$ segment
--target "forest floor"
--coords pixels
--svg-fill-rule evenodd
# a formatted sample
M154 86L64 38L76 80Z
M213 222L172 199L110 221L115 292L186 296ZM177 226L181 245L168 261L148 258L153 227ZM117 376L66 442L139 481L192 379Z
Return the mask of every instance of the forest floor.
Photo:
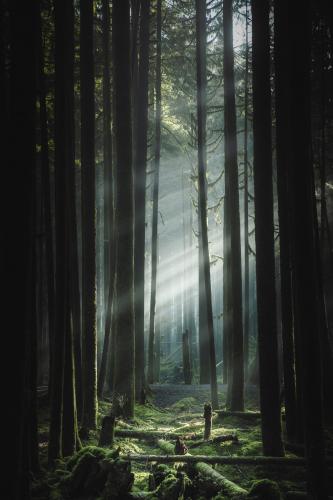
M163 442L167 441L174 446L176 440L167 438L170 432L183 436L190 455L247 456L262 456L260 418L226 417L213 415L212 437L230 434L235 434L239 440L216 443L203 443L191 449L203 433L204 426L203 411L203 404L210 400L209 386L153 385L146 405L137 405L135 409L135 418L130 421L117 420L114 447L127 463L118 482L125 481L131 491L129 495L114 485L99 490L95 483L92 490L86 480L90 472L76 474L74 489L73 484L74 474L83 455L89 456L94 467L109 452L97 447L103 417L110 413L111 403L107 401L99 401L98 428L89 434L89 439L82 441L83 448L77 457L59 460L51 471L47 466L48 416L48 407L41 407L39 414L39 439L42 473L33 484L33 498L37 500L98 499L105 500L133 498L165 499L169 500L184 499L210 499L245 498L225 492L221 495L217 485L180 464L157 465L147 461L133 461L128 465L129 455L167 455L166 451L161 449L161 440L149 440L117 437L117 431L124 430L148 432L158 431L162 433ZM284 499L287 492L294 491L306 491L306 474L304 466L280 465L215 465L214 470L251 494L245 497L260 500L273 500ZM246 409L250 411L257 410L257 393L253 387L247 390ZM220 407L225 406L225 387L219 387ZM329 453L333 456L333 441L331 433L328 437ZM130 469L134 476L134 484L128 480ZM286 456L291 457L300 456L286 451ZM330 491L333 492L333 478L331 478ZM87 487L82 488L83 482Z

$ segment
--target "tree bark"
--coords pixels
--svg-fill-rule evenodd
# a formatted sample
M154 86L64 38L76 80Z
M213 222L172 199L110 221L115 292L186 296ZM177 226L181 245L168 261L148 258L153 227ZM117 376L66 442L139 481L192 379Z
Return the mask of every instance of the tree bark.
M276 115L277 129L276 133L277 163L277 175L279 218L280 258L281 292L281 311L283 355L284 390L285 398L286 420L287 437L291 441L295 440L297 422L296 411L296 383L293 327L291 257L290 242L291 238L289 193L288 178L290 167L290 142L291 138L290 117L290 97L288 77L288 73L290 66L290 47L284 32L288 22L288 9L286 1L275 1L275 51L274 56L275 60L276 90Z
M305 1L300 12L294 4L290 4L290 29L289 33L293 54L290 74L291 78L291 126L293 131L292 154L292 194L291 198L293 214L293 241L295 252L295 269L297 302L299 309L300 344L302 367L303 407L305 450L308 470L307 481L308 495L316 499L327 499L327 488L323 430L322 421L322 377L320 344L318 333L321 327L320 316L320 297L317 279L318 269L314 214L314 190L311 148L310 70L311 66L311 10L310 1ZM304 82L300 88L300 81Z
M152 254L150 312L149 337L148 354L148 382L151 383L154 381L152 376L153 372L154 354L154 343L155 321L157 275L158 253L158 214L159 192L160 149L161 149L161 61L161 17L162 11L161 0L158 0L157 4L156 33L156 64L155 87L155 140L154 163L153 209L152 230Z
M116 197L115 201L116 225L116 250L117 254L116 263L117 327L115 349L114 400L117 411L123 413L125 417L134 417L134 353L135 349L134 328L134 254L133 249L134 235L133 224L134 220L132 156L131 103L130 28L130 15L129 0L113 0L113 47L115 102L115 118L114 122L116 151ZM120 398L122 398L123 404L120 409Z
M234 63L233 40L233 29L232 0L224 0L223 5L224 60L223 65L224 87L224 128L225 150L225 181L229 189L229 196L230 210L228 214L230 218L230 268L231 276L230 280L231 288L230 296L231 302L232 339L231 344L231 398L230 402L231 410L238 411L244 410L244 372L243 339L242 295L240 225L238 180L237 139Z
M134 271L135 307L135 379L137 394L140 394L142 386L144 383L144 300L145 294L144 290L145 268L145 239L146 191L147 138L148 124L148 85L149 63L149 28L150 0L140 0L141 12L140 11L138 76L137 87L135 127L134 187L135 207Z

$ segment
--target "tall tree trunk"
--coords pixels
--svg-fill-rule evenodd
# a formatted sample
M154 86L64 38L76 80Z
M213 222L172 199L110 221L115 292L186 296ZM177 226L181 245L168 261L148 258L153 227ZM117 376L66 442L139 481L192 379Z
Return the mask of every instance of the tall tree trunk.
M66 325L67 279L68 266L67 255L67 238L68 232L67 228L68 220L66 216L66 194L68 159L67 148L68 118L66 110L67 73L68 67L67 37L70 30L67 7L70 3L66 0L61 0L55 4L55 208L56 230L56 268L55 281L56 289L55 312L55 331L53 347L53 373L52 378L57 381L52 386L48 456L50 462L62 455L62 445L61 441L62 427L62 400L64 380L64 346Z
M29 463L31 455L30 427L32 420L31 388L31 371L33 360L30 351L35 332L33 304L34 285L32 259L35 242L34 213L35 194L36 142L35 110L36 104L36 50L35 35L36 7L35 2L16 0L8 3L10 30L10 38L7 42L10 49L10 99L8 104L2 101L5 96L1 96L1 111L6 111L2 117L1 144L5 160L2 181L2 188L1 224L4 232L2 268L3 284L6 291L3 304L4 317L11 325L11 333L7 339L6 352L15 360L16 364L8 395L6 399L10 411L5 411L6 425L8 429L12 429L11 442L8 459L12 465L9 485L10 493L4 497L16 500L23 498L30 500L30 484ZM7 191L9 186L15 186L15 202L11 201L9 217ZM7 115L9 109L9 123L2 122ZM5 67L0 69L5 75Z
M199 376L200 384L208 384L210 381L210 364L208 323L207 312L207 302L205 282L205 268L203 246L201 211L199 207L198 214L198 251L199 275L198 284L199 288L198 297L199 302L198 309L199 366L200 368ZM207 84L206 65L206 0L200 8L204 8L204 12L198 11L199 7L196 3L197 45L196 49L197 53L197 85L198 113L200 105L200 119L202 123L199 124L199 115L197 119L197 134L201 133L201 144L198 143L198 154L200 153L205 164L204 168L206 168L206 88ZM200 189L198 192L198 205L200 208ZM206 219L207 215L205 212L205 223L207 224ZM199 170L201 167L199 158ZM206 178L204 181L206 187ZM204 103L200 102L205 99Z
M236 113L234 68L232 0L224 0L223 5L224 62L223 68L224 80L224 126L225 148L225 182L229 186L230 220L230 249L231 295L232 326L231 359L232 363L231 384L231 410L236 411L244 411L244 375L243 342L242 294L241 265L240 221L239 208L238 173L237 150L237 136Z
M288 174L290 167L290 142L291 138L290 117L290 98L288 74L290 67L290 47L285 32L288 21L288 10L287 1L275 1L275 53L276 97L276 117L277 127L276 136L277 158L277 173L279 220L280 254L281 296L281 315L282 331L284 387L287 437L291 441L295 440L297 422L295 359L294 348L293 327L291 259L290 242L291 233L290 228L290 216Z
M206 88L207 84L206 67L206 3L200 0L196 0L196 28L197 44L196 48L197 54L197 110L198 132L198 174L199 196L199 207L200 237L202 241L202 251L203 257L200 263L203 268L205 291L207 323L208 343L210 366L210 377L212 405L214 409L218 408L218 402L215 349L214 338L211 287L210 266L208 242L207 213L207 196L206 173Z
M281 434L280 396L279 383L277 342L275 270L273 203L272 166L271 111L270 78L269 8L269 0L252 0L253 36L253 102L254 162L255 216L256 262L257 288L258 330L258 347L259 361L261 422L264 455L279 456L284 455Z
M79 444L76 406L75 385L75 376L74 355L73 350L74 346L73 341L73 331L71 313L69 301L67 300L66 322L65 345L64 368L64 379L63 402L63 419L62 442L62 451L64 456L69 456L74 454L77 449ZM70 295L69 290L68 292L68 298Z
M115 99L115 117L114 121L116 152L116 180L117 192L115 201L117 258L116 265L117 315L117 332L115 350L114 401L117 407L117 411L128 417L134 417L134 365L135 353L134 324L134 274L133 251L134 231L133 224L134 220L133 191L131 109L131 76L130 53L130 15L129 0L113 0L113 13L112 24L114 73Z
M103 56L104 60L103 73L103 138L104 182L104 282L105 296L104 301L105 305L104 312L104 338L102 356L98 380L98 396L102 397L106 374L107 360L110 344L112 317L112 307L114 291L114 274L115 262L114 239L114 209L112 155L111 115L110 82L110 11L109 0L103 0L102 6L103 20Z
M155 98L156 102L155 117L155 140L154 163L153 209L152 230L152 254L151 289L150 312L149 339L148 366L148 383L153 383L154 342L155 320L156 298L157 271L158 255L158 214L159 192L160 148L161 150L161 0L158 0L157 5L156 34L157 43L156 48L156 65L155 88Z
M136 374L136 391L138 397L141 392L141 388L144 381L144 299L145 295L144 290L145 256L145 217L146 195L146 174L147 152L148 108L148 84L149 62L149 28L150 0L140 0L141 9L140 14L138 79L137 84L136 118L135 123L135 145L134 178L135 200L135 234L134 249L135 271L135 356L136 364L135 368Z
M289 30L291 46L295 55L292 59L291 70L291 126L293 131L292 152L292 194L291 199L294 218L293 223L293 240L295 251L295 267L297 300L300 312L299 316L300 342L302 361L303 407L305 447L308 470L308 495L315 499L327 499L327 491L322 414L322 375L320 345L318 334L321 328L318 289L318 263L316 251L315 225L314 216L314 188L312 167L311 146L310 75L311 47L310 38L311 28L310 1L305 1L300 11L294 4L290 4L290 17Z
M83 384L83 400L82 425L87 428L95 428L97 416L97 346L96 323L96 270L95 241L96 237L95 220L95 122L94 89L94 58L93 35L93 0L80 0L81 25L80 34L80 77L81 99L81 162L82 184L82 332L83 336L82 349Z
M248 180L249 176L248 141L248 126L249 122L248 118L249 110L249 29L249 7L248 0L246 0L245 35L245 59L244 100L245 115L244 116L244 311L243 309L244 317L244 372L245 380L248 380L249 362L249 348L250 326L250 297L249 264L249 214L248 205L249 197Z
M38 57L39 100L40 104L41 164L42 187L45 239L45 248L46 266L48 321L49 337L49 396L52 392L52 364L55 322L55 294L54 271L53 239L51 201L50 172L49 152L48 141L48 127L46 101L44 63L44 59L42 39L41 3L39 3L39 11L37 17Z

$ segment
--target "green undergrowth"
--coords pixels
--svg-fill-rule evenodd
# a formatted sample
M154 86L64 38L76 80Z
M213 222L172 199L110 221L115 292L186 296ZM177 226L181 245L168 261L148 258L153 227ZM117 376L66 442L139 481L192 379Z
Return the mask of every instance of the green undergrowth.
M157 443L143 440L116 437L113 450L97 447L102 418L111 411L111 402L101 401L99 405L98 428L89 434L89 439L83 442L83 449L72 457L56 461L52 469L47 467L48 414L47 407L40 410L39 440L42 473L33 483L32 499L37 500L104 500L136 498L145 494L145 498L175 500L179 498L197 500L201 498L214 498L200 489L200 482L194 480L187 470L176 465L161 465L157 467L147 462L133 462L129 464L127 458L128 454L163 454ZM182 436L187 436L186 443L192 455L212 455L245 456L262 455L260 420L251 422L241 418L215 416L213 419L212 438L229 433L236 434L239 442L230 441L218 444L204 443L192 449L191 445L198 441L190 440L191 434L202 435L204 426L203 413L197 411L197 400L193 398L186 398L179 401L168 410L157 408L151 403L136 406L134 419L129 421L117 420L115 429L125 429L145 431L160 431L178 433ZM304 491L306 486L305 470L300 467L244 466L216 465L215 470L249 492L249 498L260 500L272 500L283 499L286 492L292 490ZM114 480L101 470L102 461L109 461L115 478L122 478L125 490L119 495ZM215 494L216 500L223 500L223 496ZM122 461L116 458L117 453L124 457ZM124 492L127 488L131 489L131 494Z

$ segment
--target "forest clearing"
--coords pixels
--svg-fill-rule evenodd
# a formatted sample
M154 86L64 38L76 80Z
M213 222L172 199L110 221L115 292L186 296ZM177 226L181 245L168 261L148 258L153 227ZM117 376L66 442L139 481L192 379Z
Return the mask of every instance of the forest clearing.
M156 406L150 402L136 407L134 420L118 419L114 429L113 446L99 447L102 421L105 415L110 415L111 403L105 402L100 403L97 430L90 433L89 438L82 439L82 448L73 458L57 461L55 468L33 484L33 499L83 498L164 499L173 500L190 498L194 500L210 498L221 500L225 498L267 500L306 498L306 477L304 449L285 442L286 458L267 458L262 455L260 416L257 411L258 403L254 386L246 399L248 411L242 416L213 414L211 433L204 439L205 421L202 400L209 397L209 387L200 385L201 397L195 398L196 386L185 387L184 398L179 399L182 385L151 386L151 401L157 400L160 406ZM121 471L114 482L107 480L107 471L101 480L100 474L104 461L114 463L116 456L119 461ZM47 463L46 447L48 430L47 420L42 417L39 438L42 463ZM327 454L333 458L333 433L327 435ZM181 442L180 455L176 461L174 457L177 437ZM221 402L226 399L223 387L219 386ZM198 461L183 463L187 456ZM84 463L84 455L91 461L89 466ZM333 485L333 474L330 480L330 489ZM216 465L218 459L226 461ZM333 459L329 465L333 469Z

